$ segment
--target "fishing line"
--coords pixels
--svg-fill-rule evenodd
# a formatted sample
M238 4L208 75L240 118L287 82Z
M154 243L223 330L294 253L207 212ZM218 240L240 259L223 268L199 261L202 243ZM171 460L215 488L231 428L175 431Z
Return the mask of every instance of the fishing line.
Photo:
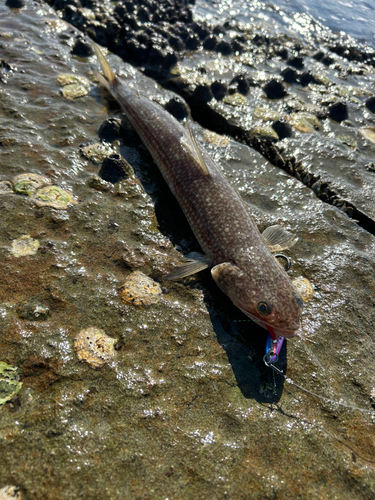
M265 365L273 370L273 378L274 388L276 391L276 386L275 373L283 377L285 381L294 386L302 391L311 395L317 398L328 402L334 404L338 405L355 410L367 413L374 413L374 410L370 410L358 407L345 403L334 400L323 396L313 392L301 386L285 375L284 372L277 368L274 364L270 362L270 356L267 352L263 358ZM311 340L300 335L297 336L302 340L317 344L317 342ZM252 320L243 319L245 320L234 320L234 322L248 322ZM278 357L277 355L274 362L277 362Z
M268 362L267 356L266 354L263 358L265 365L273 370L273 372L283 377L285 381L301 390L302 391L307 393L313 396L326 401L330 403L338 405L349 408L355 410L367 413L374 413L374 410L370 410L358 407L345 403L340 402L323 396L315 393L301 386L288 377L279 369L271 363Z

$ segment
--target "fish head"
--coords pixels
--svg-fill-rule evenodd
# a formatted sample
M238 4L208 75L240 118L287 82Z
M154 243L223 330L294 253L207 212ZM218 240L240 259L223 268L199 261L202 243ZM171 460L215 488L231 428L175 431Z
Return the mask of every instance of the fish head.
M281 337L294 337L300 325L303 302L301 297L288 277L278 264L269 272L258 273L242 271L239 267L229 262L225 262L214 267L211 271L214 280L221 289L243 313L266 329Z

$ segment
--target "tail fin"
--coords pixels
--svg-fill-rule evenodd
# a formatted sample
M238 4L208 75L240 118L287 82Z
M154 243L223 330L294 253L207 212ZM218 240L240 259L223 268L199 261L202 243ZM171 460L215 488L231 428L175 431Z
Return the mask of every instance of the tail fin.
M92 41L92 45L95 51L97 57L100 63L104 76L99 73L95 73L100 83L104 86L109 90L111 86L115 84L116 80L116 77L108 63L103 54L97 45Z

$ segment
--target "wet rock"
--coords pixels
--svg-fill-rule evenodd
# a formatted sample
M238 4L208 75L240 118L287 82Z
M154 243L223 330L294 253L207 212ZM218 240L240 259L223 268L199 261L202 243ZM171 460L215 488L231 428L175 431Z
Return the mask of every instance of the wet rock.
M224 101L226 104L230 104L232 106L240 106L248 104L247 98L243 95L237 92L236 93L228 95L224 97Z
M282 58L280 59L287 60L288 58L288 49L285 47L280 46L276 46L275 48L274 46L274 54L278 56Z
M210 101L213 97L210 86L206 84L202 84L200 85L199 85L194 89L193 96L198 102L202 102L206 103Z
M346 104L342 102L337 102L328 107L329 114L329 117L333 120L337 122L340 122L347 119L348 117L348 108Z
M22 382L19 381L19 377L17 372L17 368L9 365L4 362L0 361L0 405L2 405L11 399L19 393L22 387ZM2 489L0 493L4 490Z
M362 127L359 131L363 137L373 143L375 143L375 127Z
M286 83L292 84L297 82L298 75L297 71L289 67L286 67L281 73L281 75Z
M278 136L280 140L292 136L292 129L291 125L287 122L283 120L277 120L272 124L272 128L274 129Z
M193 22L192 25L193 30L199 37L202 41L206 39L210 34L210 29L203 23L204 24L199 24L195 22Z
M218 25L216 25L213 29L212 31L214 35L225 35L226 33L226 28L225 30L224 26Z
M182 99L177 97L174 97L168 101L164 106L165 109L174 116L177 120L182 121L189 116L189 111L186 104Z
M251 80L244 75L236 75L236 77L230 82L230 86L231 86L235 85L238 92L244 95L247 95L249 91L250 87Z
M256 34L252 40L252 43L258 46L265 45L269 45L269 37L268 37L264 35Z
M109 118L103 122L98 130L98 136L104 141L111 143L120 138L121 134L121 120L118 118Z
M227 147L229 143L229 141L228 137L221 135L211 131L205 130L203 133L203 139L208 143L213 144L218 147Z
M36 302L30 301L32 302L24 302L20 304L17 308L17 313L20 318L31 321L46 321L50 313L49 309L45 306Z
M65 73L61 73L56 79L56 81L59 85L64 86L72 84L81 84L86 86L91 84L90 83L90 82L85 78L81 76L73 74Z
M90 92L90 83L87 79L83 77L70 74L61 74L56 79L57 83L63 86L61 92L63 96L67 99L71 100L88 95Z
M260 119L264 121L276 121L280 119L281 119L282 115L278 112L267 107L259 107L255 109L253 113L254 118Z
M39 241L37 239L33 239L30 235L25 235L17 239L12 241L11 253L16 257L21 257L31 255L35 255L37 252L40 245Z
M112 145L104 141L102 142L90 143L85 145L81 145L80 150L81 154L94 163L100 163L108 156L116 152Z
M233 52L232 48L230 44L224 40L222 40L217 44L213 50L226 56L231 55Z
M90 93L90 88L86 86L79 84L69 84L64 87L61 92L64 97L71 100L74 99L86 96Z
M104 180L98 176L93 176L87 181L87 185L93 189L97 190L98 191L106 192L111 190L113 186L111 182L108 182Z
M321 61L322 57L323 58L325 54L323 51L319 51L313 55L313 58L318 61Z
M26 5L24 0L6 0L6 6L10 8L19 9L25 7L25 5Z
M140 6L138 10L137 15L138 20L142 23L148 23L150 20L150 14L148 10L145 6Z
M320 122L318 118L314 114L303 112L298 112L296 113L292 113L288 116L286 118L292 127L301 132L307 133L312 132L320 127Z
M0 194L8 194L13 193L13 186L11 182L7 181L0 181Z
M12 67L6 61L2 60L0 60L0 82L5 83L6 83L9 75L10 74L12 73Z
M306 86L310 84L311 83L319 84L321 83L319 79L318 81L310 72L304 72L300 77L300 81L301 85Z
M19 194L31 196L40 188L44 186L48 185L52 182L46 177L37 174L28 173L24 174L21 174L17 176L12 180L13 184L14 191Z
M262 139L268 141L275 142L280 139L279 138L278 134L276 132L273 128L273 127L267 125L261 126L263 125L260 125L253 128L250 133L250 138L258 137Z
M211 85L211 89L212 93L216 100L220 101L221 100L227 95L228 90L227 86L224 82L218 81L214 81Z
M369 98L365 101L365 107L366 105L367 109L373 113L375 113L375 96L373 96Z
M124 303L131 304L140 307L145 307L158 303L162 295L162 290L159 284L146 275L139 271L134 271L128 276L123 284L119 289L119 296Z
M169 38L169 44L172 49L177 51L179 52L185 49L183 42L178 37L171 35Z
M293 284L298 291L302 298L304 302L311 299L313 297L314 293L313 287L309 280L303 277L299 277L292 280Z
M282 83L275 79L271 79L263 88L263 89L269 99L279 99L284 97L287 93Z
M330 56L326 54L321 60L321 61L324 65L329 66L335 62L335 60Z
M217 45L218 43L217 37L213 35L209 35L204 41L203 44L203 48L207 50L213 51Z
M78 38L75 43L72 49L72 54L81 57L88 57L93 56L94 52L89 42L87 42L79 38Z
M54 208L58 210L64 210L68 208L68 207L77 203L74 199L73 195L67 191L57 186L52 185L44 188L40 189L36 192L35 199L36 204L40 207L44 206L48 206Z
M195 50L199 47L200 43L200 41L198 37L194 34L190 34L187 39L186 38L185 45L187 50Z
M109 156L104 159L100 170L99 175L102 179L113 184L125 179L134 175L134 171L131 165L119 154L116 153Z
M74 339L74 348L79 360L87 362L92 368L100 368L106 363L111 362L116 356L116 352L115 347L116 343L115 339L106 335L104 331L95 327L90 327L80 331Z
M300 56L296 56L289 59L287 60L288 64L296 68L297 69L302 69L304 65L304 62L302 57Z
M244 52L245 48L244 45L237 40L233 39L230 44L231 46L232 51L236 54L240 54Z

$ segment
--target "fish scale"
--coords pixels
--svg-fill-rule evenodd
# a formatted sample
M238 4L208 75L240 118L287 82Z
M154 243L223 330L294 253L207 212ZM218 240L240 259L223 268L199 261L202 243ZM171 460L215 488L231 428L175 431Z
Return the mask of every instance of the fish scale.
M201 247L213 267L211 273L217 284L242 311L265 328L270 329L280 336L294 336L299 326L302 307L302 300L288 276L268 249L249 212L249 208L232 186L228 182L204 148L196 143L190 131L159 105L127 86L115 76L97 46L96 51L105 75L97 77L119 103L127 117L145 144L182 209Z

